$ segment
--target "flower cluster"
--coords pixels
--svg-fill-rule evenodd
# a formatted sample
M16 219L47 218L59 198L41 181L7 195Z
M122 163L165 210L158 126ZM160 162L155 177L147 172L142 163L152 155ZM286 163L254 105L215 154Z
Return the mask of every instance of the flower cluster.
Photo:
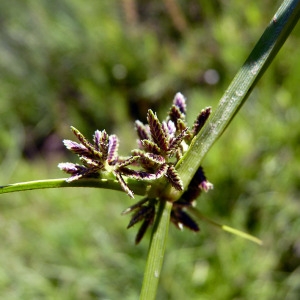
M73 175L66 180L69 182L82 178L93 177L99 177L100 172L112 172L116 179L120 184L123 190L132 198L134 198L133 193L126 184L122 176L122 170L132 163L137 158L131 157L123 159L118 156L119 141L116 135L108 135L105 130L102 131L96 130L94 135L93 144L88 141L76 128L72 127L71 129L80 142L79 143L69 140L64 140L63 142L67 149L78 155L82 165L72 163L68 162L59 164L58 167L67 173Z
M159 178L164 175L173 187L181 192L184 188L182 182L175 168L176 164L182 156L187 150L192 139L201 129L211 113L211 108L207 108L201 111L197 117L191 130L188 127L186 121L186 104L185 99L181 93L176 93L172 106L165 121L160 122L155 114L149 109L147 116L148 124L144 125L141 121L136 121L136 128L139 139L138 141L139 149L133 150L132 152L134 156L138 156L140 164L146 171L147 176L155 176ZM184 226L194 231L199 231L198 225L185 211L186 208L194 204L194 200L200 195L201 191L207 191L213 187L207 180L201 166L197 171L185 192L182 194L181 198L173 203L171 215L171 221L177 228L182 229ZM149 226L153 223L155 216L155 208L158 198L146 197L124 211L123 214L134 212L127 228L129 228L141 221L143 221L136 237L136 243L139 243Z
M191 130L187 127L186 118L186 105L185 98L181 93L177 93L175 97L171 108L166 119L162 123L150 108L147 114L148 125L136 120L135 126L138 137L138 149L132 150L131 156L124 158L118 156L119 141L115 135L108 135L105 130L95 132L92 144L75 128L70 127L80 143L64 139L64 144L69 150L78 155L82 165L70 163L60 163L58 168L72 175L67 182L88 177L99 177L102 171L112 173L123 189L131 198L135 197L123 177L133 178L139 180L156 180L165 177L173 187L181 192L185 189L178 173L175 168L176 164L187 150L192 139L199 132L210 115L211 109L207 108L200 112ZM199 231L197 223L184 211L186 207L191 206L202 190L206 191L213 187L207 180L201 167L200 167L180 199L174 202L171 214L171 220L180 230L184 226L194 231ZM151 195L146 197L126 210L122 214L133 212L128 228L143 220L136 238L136 243L140 242L148 227L154 222L156 207L160 197Z

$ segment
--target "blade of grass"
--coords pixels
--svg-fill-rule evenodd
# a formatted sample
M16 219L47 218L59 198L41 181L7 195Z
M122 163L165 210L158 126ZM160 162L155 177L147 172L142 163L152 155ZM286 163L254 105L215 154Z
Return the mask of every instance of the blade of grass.
M120 185L116 180L104 179L98 179L92 178L86 179L82 179L70 182L66 182L66 178L62 178L58 179L37 180L33 181L23 182L1 186L0 187L0 194L22 191L30 190L51 188L72 187L82 187L99 188L110 189L114 190L123 191ZM148 183L144 181L131 180L129 179L126 181L135 194L140 195L145 195L148 189Z
M160 201L157 215L153 229L149 247L148 255L140 297L141 300L151 300L156 298L156 294L161 270L163 262L164 255L170 220L170 215L172 207L172 203L167 201Z
M235 115L244 103L259 80L272 61L299 20L300 14L300 0L285 0L280 7L250 54L248 58L236 75L228 88L222 97L216 110L200 132L194 139L185 155L179 162L177 166L177 170L183 182L184 186L188 185L196 171L199 167L205 155L216 141L220 137ZM178 199L181 193L170 188L166 190L166 197L174 199Z

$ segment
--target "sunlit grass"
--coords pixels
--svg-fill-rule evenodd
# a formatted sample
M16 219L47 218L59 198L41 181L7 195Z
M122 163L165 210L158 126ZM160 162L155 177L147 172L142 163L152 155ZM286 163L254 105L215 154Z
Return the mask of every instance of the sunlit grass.
M148 25L140 36L131 36L110 13L99 17L117 6L97 3L97 9L77 1L66 1L64 6L37 4L26 7L2 3L1 7L7 18L2 35L1 59L2 75L1 84L3 92L0 103L1 125L1 160L0 185L30 180L63 177L55 165L64 159L19 161L26 139L43 137L51 131L68 134L69 125L79 125L89 133L109 127L113 134L122 132L123 144L129 147L125 134L131 129L127 100L141 101L143 109L158 107L158 114L165 108L156 99L167 99L180 89L188 98L189 108L188 114L193 121L199 107L212 105L215 110L217 101L262 31L270 17L270 1L242 4L237 1L223 5L216 13L209 2L201 3L203 9L199 24L191 24L188 32L177 40L169 42L168 30L162 31L163 45ZM185 230L181 232L171 226L159 290L158 299L297 299L299 295L299 196L299 170L300 70L298 26L243 108L222 137L203 162L209 180L215 184L215 189L198 200L198 209L206 216L218 222L250 233L265 241L261 247L217 229L204 222L200 224L201 232L197 234ZM137 228L126 230L129 219L120 213L134 203L127 196L115 191L75 188L24 192L0 196L0 297L4 299L138 299L147 254L149 234L138 247L133 244ZM204 71L212 68L218 71L221 80L215 85L210 85L203 81ZM117 63L127 67L127 77L120 81L113 77L112 70ZM169 18L167 11L157 19L166 22ZM27 22L29 16L45 16L31 19L34 23Z

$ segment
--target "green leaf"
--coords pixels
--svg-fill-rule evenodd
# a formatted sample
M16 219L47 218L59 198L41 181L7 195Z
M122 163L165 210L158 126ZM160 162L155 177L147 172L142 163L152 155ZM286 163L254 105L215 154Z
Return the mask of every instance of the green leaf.
M272 61L299 20L300 14L300 0L285 0L282 4L270 22L268 26L245 62L220 100L218 107L206 123L202 129L193 140L188 150L177 165L178 172L183 182L184 187L187 187L193 176L201 164L204 157L212 146L225 130L244 103L259 80ZM172 190L170 185L165 194L173 199L178 199L182 192Z

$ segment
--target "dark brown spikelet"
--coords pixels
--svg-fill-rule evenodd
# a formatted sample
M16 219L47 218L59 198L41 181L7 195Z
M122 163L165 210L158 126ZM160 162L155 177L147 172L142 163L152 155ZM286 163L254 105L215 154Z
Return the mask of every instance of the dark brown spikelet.
M211 189L213 189L213 185L208 181L206 177L202 167L200 166L194 176L189 186L197 188L196 187L197 185L198 189L202 190L206 192Z
M83 135L80 131L75 128L76 127L71 126L71 129L74 134L81 143L84 146L88 149L89 153L88 157L97 157L101 158L102 156L102 154L98 151L95 148Z
M88 156L90 155L90 151L83 145L73 141L64 139L66 140L63 140L63 143L67 149L76 154L80 156L82 155L84 156Z
M144 153L143 157L147 157L148 160L153 163L160 164L164 164L166 161L164 157L158 154L148 153Z
M125 191L130 198L134 198L134 194L133 193L128 186L119 172L114 172L114 174L118 182L123 190L124 191Z
M177 149L179 148L181 143L188 134L187 133L188 129L187 128L181 132L177 137L172 139L170 143L169 149L168 153L172 153L173 152Z
M155 172L151 173L145 171L129 169L130 168L120 168L119 170L121 174L126 176L132 178L139 180L153 180L161 178L162 176L166 174L168 168L168 164L164 164L160 166L159 167Z
M152 219L145 219L142 224L138 231L138 232L135 239L135 243L136 245L140 243L140 242L144 236L148 228L153 222L153 221L154 215Z
M96 130L94 134L93 140L94 142L95 148L97 151L101 151L100 149L100 145L102 134L102 132L98 130Z
M206 180L202 167L199 167L199 168L195 174L189 185L187 189L182 195L179 201L184 201L187 203L191 203L196 199L198 198L201 193L202 189L199 186L200 182L201 182L204 180Z
M150 199L146 198L142 200L136 205L131 207L133 209L131 210L136 210L136 211L132 217L127 228L129 228L141 221L143 221L141 227L140 227L136 236L135 243L138 244L141 240L146 232L148 228L153 222L155 215L155 205L156 201L152 201L155 199ZM148 202L146 205L142 205L147 201ZM128 208L126 211L127 212Z
M138 202L124 210L122 213L122 215L128 214L129 213L140 207L144 204L149 201L149 198L145 197L147 198L144 198Z
M180 191L184 190L183 189L183 184L174 166L170 165L168 169L166 175L168 180L174 188Z
M142 140L148 139L149 140L151 138L150 133L148 126L143 124L143 123L138 120L136 121L135 122L135 126L139 139Z
M202 191L203 191L207 192L208 190L213 188L213 185L209 182L208 181L205 175L202 167L200 166L195 174L192 179L187 189L182 195L181 197L176 203L179 207L180 205L185 206L190 206L193 202L195 200L199 197Z
M162 125L155 114L153 112L150 108L148 111L147 118L149 125L152 139L162 150L167 151L168 147L168 141L165 133L162 127Z
M179 130L178 125L178 121L180 120L184 121L185 117L185 115L181 113L180 109L176 106L174 104L171 108L170 113L169 111L169 116L170 120L174 122L175 125L177 130Z
M177 228L182 229L182 226L184 226L188 228L193 231L198 232L200 229L197 223L184 211L180 209L176 210L175 208L171 213L171 220L175 225Z
M164 164L160 166L156 171L156 173L155 171L156 177L157 179L163 177L161 176L165 175L168 170L168 168L169 168L167 164Z
M76 164L70 163L59 163L58 166L61 170L67 173L72 175L71 177L66 180L66 182L71 182L79 179L83 177L97 177L98 175L98 167L88 167Z
M109 136L104 129L101 133L101 134L99 142L99 146L98 144L101 154L102 152L103 158L101 159L106 160L109 154L109 141L110 137Z
M179 132L181 132L187 129L187 125L186 124L182 119L178 119L177 124L177 128Z
M96 150L102 153L102 159L105 160L106 160L108 152L108 135L105 130L102 131L96 130L94 136L94 146Z
M109 138L108 150L108 154L107 159L108 163L111 163L116 161L118 157L118 155L119 141L116 135L110 135Z
M185 97L179 92L175 94L174 100L173 102L175 106L179 108L180 112L185 115L186 113L186 104Z
M156 174L152 173L149 173L145 171L139 171L127 168L120 168L119 171L124 175L131 178L139 180L152 180L157 179Z
M136 162L139 158L139 156L129 156L131 157L121 160L119 160L117 165L117 169L120 169L124 167L132 164Z
M144 219L151 219L155 211L155 209L154 205L150 204L146 205L144 205L138 208L137 210L131 218L131 219L127 227L128 229L137 223Z
M208 108L203 109L198 116L195 121L193 126L192 131L194 136L198 134L209 117L211 113L211 107L206 107Z
M150 152L155 154L159 154L161 152L159 147L156 145L157 144L149 140L144 139L146 140L141 140L141 143L143 147L146 150L144 151Z

